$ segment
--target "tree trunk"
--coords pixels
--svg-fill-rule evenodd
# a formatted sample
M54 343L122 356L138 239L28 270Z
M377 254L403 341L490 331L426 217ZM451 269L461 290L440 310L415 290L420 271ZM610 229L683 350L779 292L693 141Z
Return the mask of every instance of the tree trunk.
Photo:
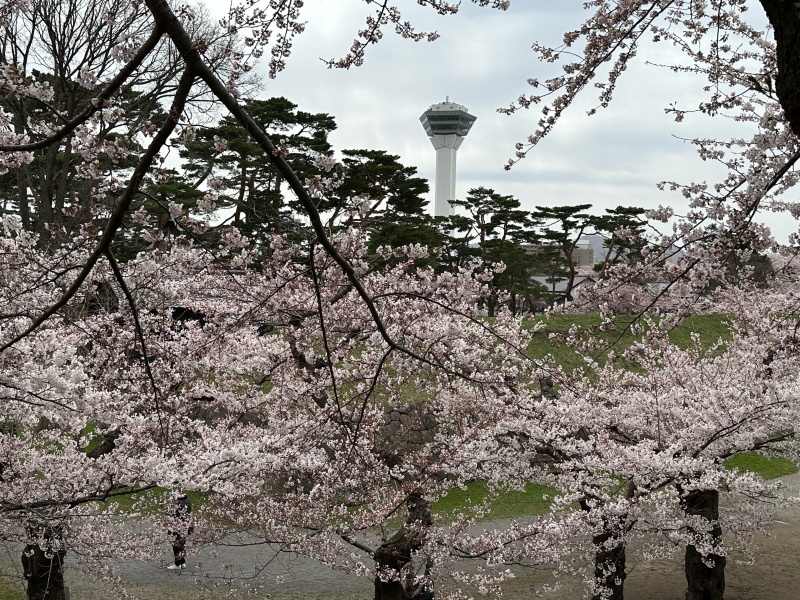
M399 580L383 581L380 577L376 577L375 582L375 600L408 600L403 583Z
M606 531L601 534L593 536L593 541L597 549L595 555L595 581L608 591L605 596L598 592L591 600L624 600L624 583L626 576L626 547L624 541L618 540L609 544L609 541L614 539L614 532Z
M572 301L573 299L572 292L576 275L576 269L572 255L572 250L568 250L568 248L564 246L563 250L566 257L568 272L564 293L566 301Z
M775 90L786 117L792 130L796 135L800 136L800 60L798 60L798 49L800 49L800 12L795 2L784 0L760 0L774 31L776 44L777 72Z
M17 171L17 199L19 212L21 219L23 228L26 230L30 230L31 226L31 217L28 199L28 190L26 172L25 168L19 168Z
M63 550L46 552L38 545L28 544L23 551L22 562L24 575L27 582L27 600L66 600L66 594L62 569L65 552Z
M704 557L691 543L686 546L685 561L685 572L688 588L685 600L723 600L725 585L724 570L726 562L725 557L714 554L707 555L704 563ZM682 500L685 512L690 516L699 516L712 523L711 534L715 543L719 542L722 534L719 522L719 492L715 490L695 490L686 494ZM706 535L706 531L697 532L690 529L691 534L697 538ZM714 565L709 567L705 562L710 562Z
M373 555L378 571L374 581L375 594L373 600L407 600L419 597L422 590L415 585L413 573L403 576L402 569L411 563L412 555L424 545L428 529L432 523L430 507L427 501L416 493L409 496L407 501L408 513L406 524L393 536L382 544Z
M625 517L614 516L610 518L602 517L602 532L593 536L592 540L595 547L594 568L595 585L597 592L592 596L592 600L624 600L624 583L626 576L626 547L625 542L621 535L625 527ZM588 513L593 509L585 499L579 502L582 510ZM632 495L633 486L630 486L628 494Z
M487 316L492 317L496 316L497 302L497 295L495 291L491 291L488 298L487 303Z

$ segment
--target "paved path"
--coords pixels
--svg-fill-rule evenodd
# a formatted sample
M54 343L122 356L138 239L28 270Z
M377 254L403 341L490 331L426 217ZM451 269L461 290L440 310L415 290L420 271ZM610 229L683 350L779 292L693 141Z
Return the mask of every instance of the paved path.
M329 569L310 559L276 551L275 547L240 538L221 541L209 547L193 548L190 540L185 570L167 570L172 561L171 547L165 541L163 557L150 561L110 561L109 566L119 577L126 590L140 600L175 600L204 599L213 600L229 597L234 590L238 590L248 597L277 599L328 598L335 600L366 599L371 597L372 581ZM83 573L76 567L71 567L69 553L66 559L66 581L70 588L71 600L94 600L120 597L111 584ZM19 563L20 547L6 547L0 555L0 583L8 576L18 579L21 591L23 585ZM0 598L4 590L0 586Z
M171 549L166 546L163 560L146 563L128 563L115 565L124 581L143 587L169 588L169 594L199 584L213 598L228 592L232 588L244 589L256 597L289 598L310 598L318 595L333 598L368 598L372 589L371 581L332 570L321 565L317 561L278 551L276 546L259 543L255 539L238 539L222 540L215 545L199 549L188 546L187 568L180 571L172 571L165 568L172 562ZM154 600L165 600L162 594L152 596Z
M242 538L225 540L208 547L197 549L189 545L186 570L172 571L165 569L171 562L171 548L165 543L162 558L148 562L117 562L109 565L116 570L129 593L141 600L215 600L228 597L235 588L253 598L290 599L365 600L372 598L372 582L367 579L333 571L312 560L276 552L274 547ZM755 565L741 564L734 555L728 561L726 600L799 600L800 594L800 507L792 506L778 511L772 537L758 539L761 550ZM684 600L685 584L680 557L671 560L653 561L637 564L626 581L626 600ZM107 584L72 568L67 574L72 600L94 600L121 597ZM546 579L547 573L519 573L519 577L508 586L505 598L512 600L530 598L532 587ZM0 555L0 575L13 576L22 590L18 559L19 549L9 548ZM581 597L581 586L568 583L563 590L543 597L555 600L570 600ZM785 496L800 496L800 473L782 479ZM12 581L3 577L0 583Z

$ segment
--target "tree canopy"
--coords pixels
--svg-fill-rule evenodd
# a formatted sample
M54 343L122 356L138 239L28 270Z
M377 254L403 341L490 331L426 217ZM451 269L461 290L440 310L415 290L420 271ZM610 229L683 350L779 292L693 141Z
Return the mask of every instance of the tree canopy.
M728 175L718 183L669 182L691 201L687 215L625 206L592 216L589 207L539 204L531 215L516 198L478 187L458 203L465 213L449 221L424 215L425 182L398 157L376 149L344 150L338 166L327 136L336 128L332 115L307 113L287 99L248 97L252 62L265 55L271 76L281 71L313 5L287 0L238 4L216 25L198 10L158 0L132 4L113 0L15 0L1 3L0 127L3 209L0 242L0 538L23 547L27 597L65 598L62 558L71 553L88 571L105 573L105 556L147 560L171 521L153 511L164 491L201 494L205 505L193 513L209 542L234 530L249 530L258 540L373 580L376 600L497 594L516 568L549 566L559 577L581 577L590 597L622 599L630 555L643 560L683 553L689 599L721 600L727 556L733 547L752 551L752 536L770 523L762 502L782 503L775 487L752 474L726 469L726 460L745 450L800 458L795 247L779 246L755 218L764 209L799 214L791 196L800 119L795 89L800 21L793 3L761 0L773 29L765 33L747 22L745 0L589 2L585 19L555 48L534 44L539 57L564 69L506 110L541 106L541 121L508 166L532 153L580 93L599 89L598 108L605 107L644 37L675 44L709 82L699 113L723 114L753 125L752 139L694 140L702 156L725 163ZM602 276L591 290L599 311L594 325L537 335L546 325L513 314L529 282L525 245L550 241L566 262L569 300L574 246L589 225L608 235ZM538 481L553 489L547 514L475 528L489 505L462 506L450 515L434 515L431 503L478 481L494 496ZM395 5L369 2L371 12L349 51L329 66L357 67L388 26L412 42L436 36L414 29ZM675 339L673 327L683 319L709 312L724 313L725 330L714 338ZM638 312L624 320L612 318L610 302L648 292ZM457 12L459 3L429 0L420 4L443 15ZM570 349L569 365L546 350L551 341ZM641 217L670 224L662 233L646 232ZM171 150L186 162L185 176L166 162ZM508 0L475 0L480 5L505 10ZM141 521L142 527L120 527L120 514ZM769 250L776 268L755 271ZM211 222L226 208L231 213L222 227ZM210 106L220 118L199 124ZM672 107L676 119L691 109Z

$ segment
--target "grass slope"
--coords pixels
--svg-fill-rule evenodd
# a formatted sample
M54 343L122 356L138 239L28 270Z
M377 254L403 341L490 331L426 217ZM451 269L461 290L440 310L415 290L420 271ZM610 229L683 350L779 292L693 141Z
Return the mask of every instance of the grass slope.
M533 339L527 349L527 354L534 359L552 358L554 362L569 371L586 366L578 354L562 342L559 338L575 328L588 339L592 339L596 343L597 351L595 358L601 363L611 349L618 354L633 343L639 337L632 334L629 327L634 322L634 316L622 315L614 317L614 328L601 330L601 318L597 315L556 314L549 317L539 317L528 321L528 326L540 325L541 329L534 334ZM499 518L543 514L548 512L550 504L545 498L556 490L530 483L524 492L510 492L490 502L491 511L486 518ZM725 315L703 315L684 319L679 325L670 331L670 339L680 347L687 347L696 335L703 347L709 347L721 340L730 339L730 334ZM750 471L766 479L776 478L797 472L798 468L794 463L780 457L768 458L753 452L738 454L724 464L727 468ZM466 490L454 489L433 505L434 510L443 515L469 505L477 505L485 501L489 493L482 482L472 482Z
M591 341L597 350L591 354L601 363L611 350L618 355L640 337L631 334L630 327L635 321L635 315L618 315L613 318L614 327L601 329L602 319L597 315L556 314L549 317L538 317L527 322L528 326L540 325L541 329L535 333L527 349L527 355L534 359L541 360L549 357L568 372L585 365L576 352L563 343L560 338L574 328L587 340ZM710 346L720 340L728 339L730 335L725 315L705 315L687 318L669 332L671 340L679 346L685 348L690 344L693 335L697 335L704 346Z
M471 506L478 506L488 500L489 513L485 517L490 519L513 518L529 515L546 514L550 509L550 501L546 499L557 493L553 488L533 483L528 483L524 490L506 492L490 499L490 492L483 482L474 481L469 483L465 489L456 488L449 490L447 494L432 505L432 509L435 514L445 517L454 513L459 510L463 510Z
M755 473L764 479L768 480L796 473L798 469L797 465L786 459L781 457L767 457L755 452L746 452L739 454L725 462L725 467L732 470L736 469Z

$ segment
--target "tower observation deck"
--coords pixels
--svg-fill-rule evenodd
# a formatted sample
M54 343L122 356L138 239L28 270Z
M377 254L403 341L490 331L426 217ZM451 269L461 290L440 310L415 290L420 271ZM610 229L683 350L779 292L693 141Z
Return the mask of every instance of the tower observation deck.
M452 212L451 201L455 199L456 165L456 152L469 132L476 118L468 113L467 107L450 102L449 98L444 102L433 105L421 115L420 120L436 151L436 172L434 214L438 216L449 216Z

